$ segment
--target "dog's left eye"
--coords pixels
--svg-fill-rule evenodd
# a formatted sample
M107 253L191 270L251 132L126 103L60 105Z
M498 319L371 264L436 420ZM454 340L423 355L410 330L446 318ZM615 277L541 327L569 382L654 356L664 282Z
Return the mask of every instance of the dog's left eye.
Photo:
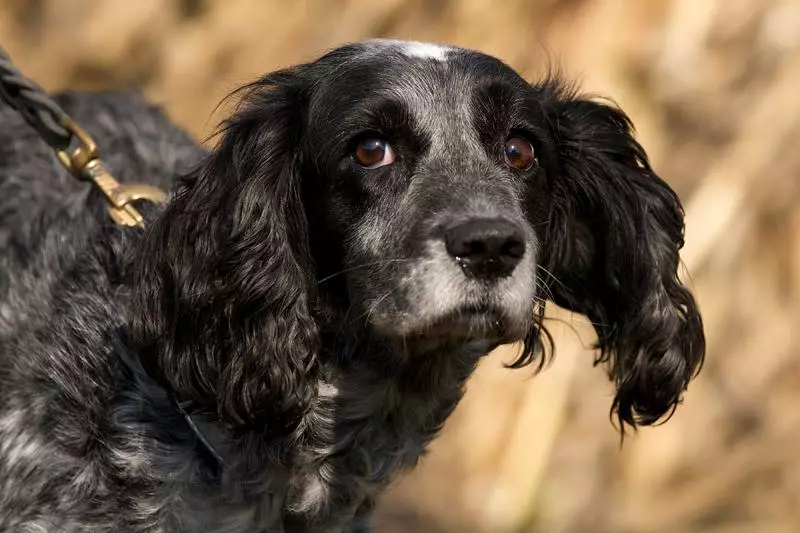
M369 169L373 169L385 166L394 162L395 158L395 154L390 144L384 140L377 138L369 138L359 141L354 150L353 156L357 163L363 167Z

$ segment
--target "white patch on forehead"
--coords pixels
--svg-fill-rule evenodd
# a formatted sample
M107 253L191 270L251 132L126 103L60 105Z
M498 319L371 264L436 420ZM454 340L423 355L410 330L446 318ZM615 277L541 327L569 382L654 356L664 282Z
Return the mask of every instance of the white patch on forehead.
M318 393L321 398L326 399L330 399L335 398L338 394L338 388L335 384L324 381L321 381L318 385Z
M410 42L405 44L403 49L406 54L414 57L439 60L440 61L445 61L447 54L450 50L449 48L439 45L429 43L415 42Z
M369 42L382 46L396 48L406 56L411 57L425 59L433 59L439 61L446 61L448 53L452 51L451 47L437 44L415 41L408 41L385 39L375 39Z

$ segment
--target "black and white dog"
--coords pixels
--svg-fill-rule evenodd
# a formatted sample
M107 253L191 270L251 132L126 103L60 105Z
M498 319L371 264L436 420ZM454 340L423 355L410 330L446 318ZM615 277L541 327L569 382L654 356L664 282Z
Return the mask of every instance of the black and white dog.
M598 332L598 360L606 363L617 392L612 408L624 427L655 423L671 413L704 357L704 336L696 302L676 277L684 223L677 195L652 170L625 114L611 106L582 98L555 77L531 85L497 59L470 50L419 43L374 40L337 48L314 62L272 73L242 89L240 106L223 125L217 145L207 154L143 100L128 94L61 94L59 103L98 140L108 165L121 182L148 181L172 190L166 207L141 206L149 221L145 230L116 227L105 218L100 199L65 175L51 152L9 107L0 111L0 532L264 532L309 533L366 531L375 501L396 473L413 466L461 398L466 381L482 356L500 344L523 341L518 367L538 360L546 338L541 311L544 297L589 317Z

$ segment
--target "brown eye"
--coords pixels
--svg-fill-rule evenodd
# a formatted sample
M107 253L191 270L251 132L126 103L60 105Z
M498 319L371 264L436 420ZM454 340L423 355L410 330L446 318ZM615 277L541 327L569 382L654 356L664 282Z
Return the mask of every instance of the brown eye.
M525 171L532 168L536 160L533 147L530 142L521 137L515 136L509 138L506 142L504 148L504 155L507 164L516 169Z
M386 141L376 138L368 138L359 142L356 146L353 156L358 164L368 169L375 169L393 163L395 159L395 154L391 147Z

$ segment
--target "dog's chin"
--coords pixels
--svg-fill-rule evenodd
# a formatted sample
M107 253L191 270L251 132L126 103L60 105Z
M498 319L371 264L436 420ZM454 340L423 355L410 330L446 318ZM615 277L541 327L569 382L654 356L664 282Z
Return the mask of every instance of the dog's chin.
M384 325L382 329L384 334L391 337L402 338L404 342L416 342L428 345L449 345L453 344L483 346L489 349L500 345L521 341L526 335L530 321L529 317L513 317L506 311L500 308L488 305L465 305L438 316L423 320L414 318L414 313L407 315L407 320L398 320Z

